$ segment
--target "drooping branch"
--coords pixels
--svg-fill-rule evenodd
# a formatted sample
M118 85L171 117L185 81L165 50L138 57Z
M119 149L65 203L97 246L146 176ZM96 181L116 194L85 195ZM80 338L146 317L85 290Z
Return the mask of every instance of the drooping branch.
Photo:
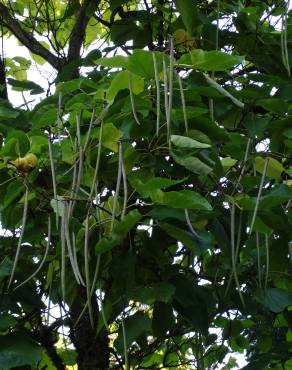
M0 2L0 23L9 29L17 39L33 53L42 57L58 71L62 68L62 60L53 54L48 50L31 34L23 29L20 22L15 18L11 14L8 8Z

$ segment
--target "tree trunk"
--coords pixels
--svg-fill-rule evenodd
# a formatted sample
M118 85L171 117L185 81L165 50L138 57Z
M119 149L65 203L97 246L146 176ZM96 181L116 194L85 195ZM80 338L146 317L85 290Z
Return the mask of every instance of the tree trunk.
M91 325L88 311L86 311L82 318L75 327L75 323L86 302L86 290L82 287L79 292L78 299L74 302L70 308L70 311L72 319L72 323L70 327L70 337L77 351L77 362L79 370L109 370L109 359L110 355L109 344L109 340L106 331L102 330L97 336L96 329L100 317L97 304L96 297L93 295L92 302L92 307L94 319L94 329Z

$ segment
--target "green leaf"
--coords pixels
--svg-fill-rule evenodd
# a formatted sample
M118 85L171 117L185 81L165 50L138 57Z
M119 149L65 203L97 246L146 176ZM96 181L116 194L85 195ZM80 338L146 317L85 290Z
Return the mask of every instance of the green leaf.
M107 123L103 125L102 140L102 145L107 148L115 152L118 152L118 143L119 139L123 137L123 132L116 128L114 124L112 123Z
M165 303L169 302L169 301L174 293L175 289L173 285L166 282L161 282L159 283L155 283L148 287L139 286L136 288L130 298L136 301L146 304L151 304L155 302L156 301L164 302Z
M122 19L114 22L111 26L110 31L110 35L112 40L115 45L122 45L126 43L127 41L135 39L134 38L136 33L140 31L140 29L133 20L127 19Z
M271 98L267 99L262 99L257 101L257 104L261 106L269 111L280 114L287 112L289 108L289 105L285 100L277 98Z
M204 143L199 142L189 137L182 136L178 135L171 135L171 141L173 144L179 148L201 148L199 149L205 148L209 148L211 145Z
M145 315L141 312L138 312L133 315L129 317L127 317L124 321L126 337L126 341L127 349L143 334L151 331L151 321L149 317ZM115 341L115 346L122 355L124 353L123 340L123 336L122 331L120 328L118 337Z
M180 156L173 153L172 152L172 156L176 163L177 163L194 173L205 176L212 172L212 168L206 164L196 157L190 156Z
M30 339L25 333L16 332L4 336L0 336L0 367L1 369L18 367L26 365L33 365L40 361L42 357L42 348Z
M15 318L12 315L4 313L0 313L0 330L3 330L8 329L15 326L17 322Z
M166 178L162 178L158 177L152 178L147 181L147 180L140 179L139 172L136 177L134 172L131 177L129 179L131 184L142 197L149 197L154 192L161 189L165 189L167 188L185 181L185 179L179 180L174 180Z
M132 210L134 211L129 212L122 221L116 223L113 229L112 234L110 238L103 238L96 244L95 250L97 255L104 253L110 250L114 247L120 244L126 236L128 232L132 229L141 218L143 216L136 210Z
M196 15L197 9L197 0L175 0L176 7L178 11L181 16L185 26L188 32L191 34L194 26L194 20Z
M50 204L56 214L61 217L64 215L65 210L64 201L67 199L61 196L57 195L57 199L51 199Z
M175 319L173 313L173 309L171 305L166 303L161 302L157 302L154 304L153 311L152 328L154 336L158 338L163 338L166 333L170 330L171 330L175 323Z
M211 50L213 51L205 51L201 49L196 49L191 51L189 55L185 55L181 57L179 61L179 65L185 66L186 65L191 67L195 69L206 71L225 71L230 69L236 65L242 63L244 57L229 54L219 51Z
M19 111L16 110L11 107L8 103L0 101L0 118L3 119L3 118L6 119L15 118L20 115Z
M271 157L268 157L268 162L266 174L269 177L276 179L280 179L281 177L282 172L286 171L285 170L281 163L275 159ZM265 160L263 157L257 156L255 159L255 167L258 172L262 174L265 166Z
M2 279L4 277L10 276L12 268L12 262L7 258L9 257L5 257L2 261L0 265L0 279Z
M288 291L282 289L276 288L268 288L270 289L263 290L258 293L258 296L261 302L268 308L273 312L277 313L281 312L287 307L292 305L292 293Z
M40 85L39 85L32 81L24 80L20 81L10 78L8 78L8 83L17 91L31 91L31 94L39 94L45 91L44 90Z
M127 71L123 71L118 73L117 73L112 80L111 84L107 92L106 98L110 101L114 100L115 96L119 93L118 92L124 89L129 89L129 79L131 78L132 89L133 93L137 95L143 91L144 89L144 79L139 76L132 74L131 74Z
M187 248L195 255L199 255L201 254L198 245L195 240L194 235L189 232L186 231L181 228L176 227L173 225L166 223L160 223L159 226L161 228L168 233L171 237L180 242Z
M152 200L156 203L166 205L175 208L182 208L207 210L208 211L212 210L211 206L206 199L199 194L193 191L187 190L167 192L162 192L160 189L151 195Z
M50 105L52 104L43 106L34 113L32 117L32 121L33 129L39 129L54 126L57 120L57 115L58 113L56 105Z

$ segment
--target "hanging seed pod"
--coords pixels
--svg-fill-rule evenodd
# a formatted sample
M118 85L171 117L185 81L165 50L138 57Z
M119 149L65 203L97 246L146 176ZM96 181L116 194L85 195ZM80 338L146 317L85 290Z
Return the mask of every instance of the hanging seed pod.
M8 289L9 289L13 281L17 265L19 258L22 242L25 229L27 220L28 202L28 187L25 181L25 187L24 204L22 220L22 226L19 237L15 256L9 281L8 284Z

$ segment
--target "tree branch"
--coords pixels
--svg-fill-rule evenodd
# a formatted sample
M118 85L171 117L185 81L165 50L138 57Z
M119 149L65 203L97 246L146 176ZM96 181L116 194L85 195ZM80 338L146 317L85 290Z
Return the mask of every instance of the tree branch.
M17 39L33 53L42 57L58 71L60 71L62 67L62 63L61 60L40 44L34 36L23 29L19 21L11 15L8 8L0 2L0 23L9 29Z
M90 15L87 14L90 6L97 5L101 0L85 0L79 10L76 17L76 21L71 33L70 37L68 55L67 60L69 62L77 60L80 58L80 52L85 36L86 28L88 23L90 19ZM91 12L93 13L94 8Z

